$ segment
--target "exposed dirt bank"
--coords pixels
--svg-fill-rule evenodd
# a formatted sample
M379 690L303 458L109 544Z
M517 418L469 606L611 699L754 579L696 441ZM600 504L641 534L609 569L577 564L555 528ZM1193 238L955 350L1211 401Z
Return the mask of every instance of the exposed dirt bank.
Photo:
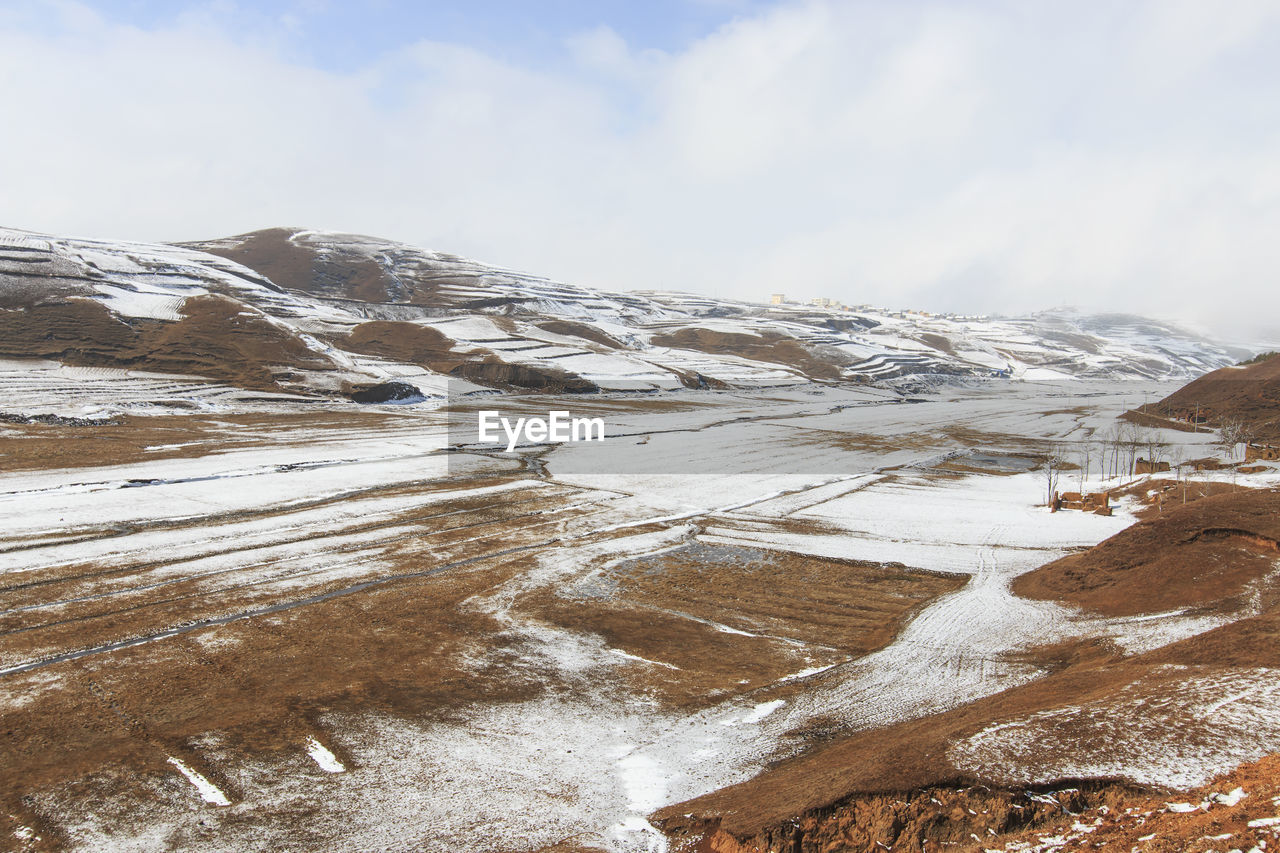
M1093 849L1174 853L1193 850L1258 850L1280 838L1280 756L1271 756L1228 773L1195 790L1177 794L1154 792L1118 783L1088 781L1010 790L982 786L942 787L866 797L805 815L787 826L744 840L711 826L674 839L674 853L784 853L868 853L890 849L966 853L1005 851L1021 853Z

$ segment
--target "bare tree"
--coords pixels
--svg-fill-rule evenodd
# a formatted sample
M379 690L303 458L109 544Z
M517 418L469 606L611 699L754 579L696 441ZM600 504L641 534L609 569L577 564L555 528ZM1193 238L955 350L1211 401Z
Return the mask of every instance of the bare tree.
M1133 476L1138 451L1143 439L1140 431L1137 426L1131 423L1127 423L1122 427L1121 440L1126 455L1127 463L1125 471L1129 476Z
M1112 479L1118 476L1122 441L1122 427L1119 421L1112 423L1104 436L1102 448L1104 475L1105 479Z
M1079 490L1082 496L1085 491L1085 487L1090 467L1093 454L1093 443L1091 439L1086 439L1080 443L1077 449L1077 458L1080 470L1079 480L1080 484Z
M1237 445L1248 436L1249 431L1245 426L1242 421L1237 418L1222 417L1220 421L1217 444L1226 454L1228 462L1234 462ZM1238 468L1232 465L1232 484L1234 489L1237 483Z
M1171 464L1175 472L1175 482L1181 486L1182 496L1182 502L1185 506L1187 499L1187 481L1184 469L1186 462L1186 450L1185 446L1181 444L1177 444L1172 449L1170 456Z
M1157 465L1161 462L1168 448L1167 444L1161 440L1160 431L1152 429L1144 429L1141 436L1144 448L1153 473L1157 470Z
M1055 444L1049 446L1043 466L1044 481L1046 485L1046 505L1052 507L1057 491L1063 463L1062 455L1059 447Z
M1248 435L1248 430L1240 420L1236 418L1223 417L1220 421L1217 444L1227 456L1228 461L1233 461L1237 445Z
M1257 436L1254 427L1242 421L1238 432L1239 442L1243 445L1242 458L1247 458L1249 446L1254 442Z

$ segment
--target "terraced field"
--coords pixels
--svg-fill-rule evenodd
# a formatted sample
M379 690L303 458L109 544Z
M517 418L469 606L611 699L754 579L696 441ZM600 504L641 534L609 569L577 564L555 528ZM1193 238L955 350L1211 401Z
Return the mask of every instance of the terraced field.
M660 850L683 831L654 812L772 775L832 741L937 715L1043 678L1054 665L1029 651L1045 643L1113 636L1154 648L1205 629L1194 614L1150 624L1013 596L1010 579L1126 528L1133 518L1123 506L1113 518L1043 512L1039 474L1020 465L977 474L951 463L978 447L982 459L1024 459L1048 440L1084 436L1127 407L1136 390L1028 385L1018 394L977 387L917 402L878 389L794 389L665 397L595 396L581 410L609 423L604 445L526 445L510 455L459 442L439 405L364 407L238 395L201 380L144 387L131 413L77 418L104 385L133 379L107 371L37 388L24 378L7 380L50 415L0 427L0 498L0 733L7 759L0 796L9 837L32 849L327 849ZM527 413L560 401L524 396L500 402ZM993 762L990 738L967 745L978 768ZM180 397L198 402L187 408L156 405Z

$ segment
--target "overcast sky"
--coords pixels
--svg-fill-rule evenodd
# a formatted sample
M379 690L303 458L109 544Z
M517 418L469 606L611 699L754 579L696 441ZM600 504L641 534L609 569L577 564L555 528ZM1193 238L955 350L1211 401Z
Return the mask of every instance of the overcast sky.
M147 240L193 240L281 224L381 235L587 285L616 289L667 288L760 299L773 292L908 308L1010 313L1068 304L1190 320L1228 333L1280 326L1280 0L1080 2L597 0L161 2L157 0L9 0L0 4L0 224L59 233Z

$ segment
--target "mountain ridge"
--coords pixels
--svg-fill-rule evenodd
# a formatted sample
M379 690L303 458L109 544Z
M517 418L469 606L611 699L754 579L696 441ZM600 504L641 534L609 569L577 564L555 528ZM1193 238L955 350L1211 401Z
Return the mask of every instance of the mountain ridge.
M661 290L624 293L563 283L381 238L295 228L274 228L211 240L166 244L92 240L0 228L0 358L42 357L83 364L188 373L246 388L331 396L383 381L416 384L427 396L444 394L449 383L510 390L643 391L828 382L917 383L926 377L1048 379L1092 378L1184 380L1235 362L1229 348L1161 321L1126 315L1089 315L1062 308L1014 318L956 316L860 307L855 310L790 304L768 305ZM180 332L147 331L156 324L179 324Z

